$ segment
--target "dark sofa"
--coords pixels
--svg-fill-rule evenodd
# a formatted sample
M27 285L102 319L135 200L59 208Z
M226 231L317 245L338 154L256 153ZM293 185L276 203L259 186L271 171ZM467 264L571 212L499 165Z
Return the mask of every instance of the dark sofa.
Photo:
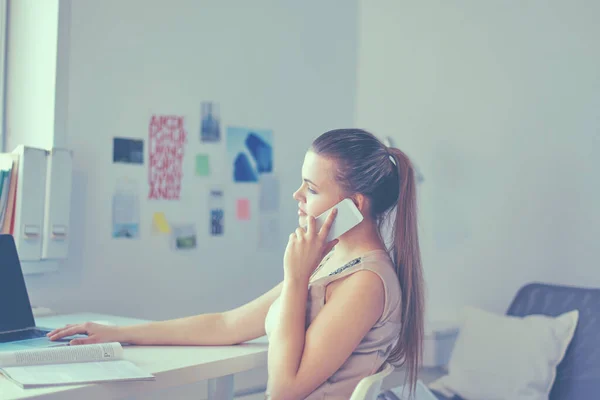
M532 283L521 288L516 295L507 311L507 315L516 316L525 316L533 314L541 314L551 316L556 316L575 309L579 310L579 318L577 328L563 359L557 368L557 375L548 400L587 400L600 399L600 289L585 288L538 283ZM457 396L450 399L439 394L435 393L439 400L463 400Z

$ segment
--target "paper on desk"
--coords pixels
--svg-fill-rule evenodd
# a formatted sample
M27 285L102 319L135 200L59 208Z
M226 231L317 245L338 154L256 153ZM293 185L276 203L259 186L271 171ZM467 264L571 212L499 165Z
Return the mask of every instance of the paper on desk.
M118 360L107 362L91 362L75 364L33 365L34 366L13 367L3 368L2 371L7 377L23 388L27 388L103 382L113 382L139 380L155 380L154 376L142 370L130 361L124 360Z
M7 352L0 352L0 372L11 380L23 388L115 381L146 380L154 380L154 376L142 370L130 361L123 359L123 350L120 343L114 343L68 346Z
M18 350L14 351L0 352L0 368L19 366L25 366L72 363L99 361L104 361L123 358L123 348L118 342L113 343L95 344L71 346L65 346L27 350Z

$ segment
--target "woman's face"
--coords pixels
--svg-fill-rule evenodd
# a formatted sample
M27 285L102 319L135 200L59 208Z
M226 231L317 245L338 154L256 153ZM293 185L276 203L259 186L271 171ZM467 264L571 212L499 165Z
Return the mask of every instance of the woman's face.
M294 192L293 197L298 203L299 226L303 226L307 224L307 215L317 217L343 199L343 191L335 180L335 161L325 157L320 156L309 150L305 157L302 169L302 185Z

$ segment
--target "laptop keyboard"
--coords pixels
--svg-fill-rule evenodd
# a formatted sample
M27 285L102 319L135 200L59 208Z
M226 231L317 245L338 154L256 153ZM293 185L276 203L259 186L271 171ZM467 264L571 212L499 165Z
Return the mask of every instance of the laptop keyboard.
M12 332L0 333L0 343L12 342L22 340L33 339L43 337L50 331L38 329L29 329L27 330Z

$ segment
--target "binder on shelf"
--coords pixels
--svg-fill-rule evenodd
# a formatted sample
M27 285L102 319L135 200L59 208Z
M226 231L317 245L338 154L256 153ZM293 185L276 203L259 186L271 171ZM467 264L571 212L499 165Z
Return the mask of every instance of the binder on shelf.
M12 224L14 220L14 203L16 194L18 163L18 155L10 153L1 153L0 156L0 233L5 234L12 234Z
M49 153L47 159L47 169L45 191L45 204L43 230L42 251L41 255L42 259L63 259L67 257L69 244L70 209L72 178L72 151L60 148L53 148Z
M15 220L13 234L21 261L37 261L41 259L42 252L45 193L46 186L47 150L20 145L12 152L18 156L18 165L15 208L14 216Z

